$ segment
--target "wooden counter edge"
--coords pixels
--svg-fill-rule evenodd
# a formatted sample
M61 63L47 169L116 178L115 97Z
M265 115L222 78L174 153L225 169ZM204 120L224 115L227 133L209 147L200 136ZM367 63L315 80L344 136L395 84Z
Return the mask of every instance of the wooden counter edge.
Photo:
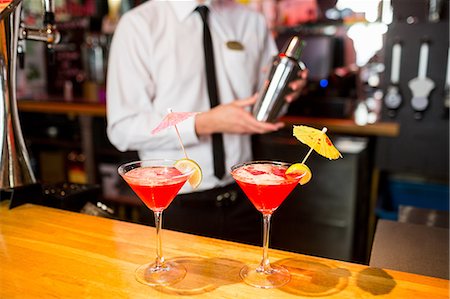
M290 127L294 125L306 125L315 127L319 129L324 126L328 128L332 133L366 136L374 136L395 137L399 135L400 131L400 127L399 123L393 122L378 122L373 124L361 125L355 124L354 120L350 119L321 118L294 116L284 116L280 120L285 123L286 127Z
M399 135L400 127L398 123L394 122L379 122L362 126L357 125L352 119L318 118L312 117L290 116L284 116L280 120L285 123L287 127L300 124L318 127L326 126L332 133L366 136L374 136L395 137ZM71 102L40 100L18 100L18 109L22 112L32 112L81 115L86 115L102 117L106 116L106 105L102 103L92 103L77 101Z
M18 100L18 107L19 111L24 112L54 113L57 114L65 114L86 115L102 117L106 116L106 108L105 104L99 103L75 102L49 101L31 100Z

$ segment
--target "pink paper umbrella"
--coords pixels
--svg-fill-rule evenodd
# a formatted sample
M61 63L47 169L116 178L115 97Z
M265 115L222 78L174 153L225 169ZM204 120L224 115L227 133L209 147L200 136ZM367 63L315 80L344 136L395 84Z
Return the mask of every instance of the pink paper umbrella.
M164 118L158 126L151 131L152 134L155 134L166 128L173 126L175 129L179 140L183 151L186 158L188 158L183 144L178 130L176 126L179 123L199 113L197 112L173 112L170 108L169 110L168 108L169 112Z

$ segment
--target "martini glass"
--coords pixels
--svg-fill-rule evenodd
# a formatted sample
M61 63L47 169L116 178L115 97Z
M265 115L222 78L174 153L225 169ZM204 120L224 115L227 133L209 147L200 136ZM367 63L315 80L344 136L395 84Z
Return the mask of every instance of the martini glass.
M240 271L240 275L244 282L255 287L267 289L281 287L290 281L291 276L288 270L282 267L270 264L268 256L269 237L271 217L274 212L297 185L304 174L300 174L286 175L285 173L291 164L282 162L270 161L255 161L233 165L231 173L233 177L257 210L261 212L263 217L263 253L261 262L258 264L244 266Z
M136 161L124 164L118 168L118 172L149 209L154 212L157 242L156 247L156 261L142 265L136 269L135 276L138 282L152 286L161 285L170 285L183 279L186 274L186 270L183 266L173 262L165 261L162 251L161 233L162 223L162 213L169 205L175 197L181 188L193 173L194 168L184 172L179 170L174 166L176 160L148 160L144 161Z

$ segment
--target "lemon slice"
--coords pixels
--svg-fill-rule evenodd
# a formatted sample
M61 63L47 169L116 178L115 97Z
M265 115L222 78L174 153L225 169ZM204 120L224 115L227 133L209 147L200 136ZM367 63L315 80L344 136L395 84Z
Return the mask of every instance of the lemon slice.
M193 160L185 158L178 160L175 163L175 167L182 172L185 172L194 169L193 173L188 180L193 189L196 189L200 184L202 180L203 174L202 176L202 171L199 165Z
M312 172L311 171L307 165L302 163L294 163L296 164L292 164L286 171L286 174L300 174L305 173L301 179L300 178L299 184L303 185L307 183L311 180L312 176Z

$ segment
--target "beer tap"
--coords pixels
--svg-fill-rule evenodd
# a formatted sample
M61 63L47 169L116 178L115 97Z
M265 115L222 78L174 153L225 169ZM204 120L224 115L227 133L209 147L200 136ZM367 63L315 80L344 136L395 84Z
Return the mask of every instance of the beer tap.
M53 50L53 45L59 42L60 35L55 26L54 9L54 4L52 0L43 0L44 8L44 28L30 28L23 25L21 18L22 0L13 0L0 13L0 39L2 43L0 50L0 155L1 159L0 168L0 200L6 194L11 199L10 207L12 207L42 196L42 190L40 184L36 180L31 165L27 149L23 138L17 106L16 91L16 66L18 53L24 53L23 39L35 40L46 42L49 49Z
M55 17L54 10L55 12L54 2L51 0L43 0L44 13L43 24L43 28L38 28L28 27L23 24L23 21L20 25L19 32L18 56L19 62L19 66L22 68L24 64L25 48L23 41L28 40L41 41L46 43L49 63L53 65L55 56L54 49L53 45L59 43L60 39L60 34L56 28L55 23Z
M42 41L47 43L47 48L52 51L53 45L59 43L60 39L60 34L56 28L55 23L55 19L54 10L55 12L54 2L51 0L43 0L44 8L44 13L43 28L36 28L26 27L23 23L20 25L19 36L20 39L25 39L29 40Z

